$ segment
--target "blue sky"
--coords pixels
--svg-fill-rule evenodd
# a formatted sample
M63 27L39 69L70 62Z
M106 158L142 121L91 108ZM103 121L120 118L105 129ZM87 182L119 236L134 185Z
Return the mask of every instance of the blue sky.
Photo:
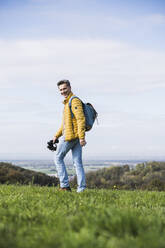
M99 126L95 125L92 131L86 135L88 144L84 149L84 158L117 158L152 157L159 158L164 156L165 138L164 132L165 120L165 69L165 1L156 0L136 1L128 1L69 0L29 0L25 1L11 0L0 0L0 63L1 67L0 76L0 98L1 126L0 133L1 137L0 152L1 159L14 158L52 158L52 153L46 150L45 145L60 126L62 115L62 100L55 83L64 77L71 80L73 92L85 101L91 101L99 112Z

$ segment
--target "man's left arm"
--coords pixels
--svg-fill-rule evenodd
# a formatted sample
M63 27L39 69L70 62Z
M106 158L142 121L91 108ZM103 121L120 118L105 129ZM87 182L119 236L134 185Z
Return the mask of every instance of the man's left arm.
M83 147L86 143L85 138L85 118L83 110L82 103L78 98L74 98L71 105L72 111L76 119L78 128L78 136L80 140L80 143Z

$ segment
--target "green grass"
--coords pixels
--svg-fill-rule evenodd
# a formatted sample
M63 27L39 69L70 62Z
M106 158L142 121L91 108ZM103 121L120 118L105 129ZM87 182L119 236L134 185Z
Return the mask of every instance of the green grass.
M83 193L69 192L59 192L57 188L52 187L1 185L0 188L0 248L16 248L14 247L25 248L48 248L52 247L65 248L119 248L139 248L143 247L156 248L161 248L165 247L165 192L130 191L106 190L87 190Z

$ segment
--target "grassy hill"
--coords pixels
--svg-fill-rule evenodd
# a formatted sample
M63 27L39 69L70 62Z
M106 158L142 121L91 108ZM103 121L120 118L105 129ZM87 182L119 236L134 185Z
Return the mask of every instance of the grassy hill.
M43 186L46 185L50 186L55 185L55 187L58 183L58 179L54 177L51 177L43 173L37 172L30 170L25 169L17 166L15 166L9 163L0 162L0 183L3 184L17 184L15 183L23 184L27 184L31 183L36 184Z
M34 248L38 247L43 248L103 248L144 248L148 247L153 248L165 248L165 192L133 191L100 189L100 190L89 189L79 194L74 190L71 192L59 192L56 187L44 187L29 185L25 186L13 185L0 185L0 248L6 248L10 247L15 248Z

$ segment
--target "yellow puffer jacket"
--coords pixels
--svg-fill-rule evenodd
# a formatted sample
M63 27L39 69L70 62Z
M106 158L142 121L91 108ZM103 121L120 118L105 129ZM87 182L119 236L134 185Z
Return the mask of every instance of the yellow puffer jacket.
M74 115L72 119L71 114L71 113L69 105L69 100L73 95L72 91L64 101L64 108L62 125L61 126L57 133L54 135L58 138L63 135L64 135L65 139L65 141L70 141L76 138L83 139L85 138L85 118L83 110L81 101L79 99L75 98L72 100L71 105L72 111Z

